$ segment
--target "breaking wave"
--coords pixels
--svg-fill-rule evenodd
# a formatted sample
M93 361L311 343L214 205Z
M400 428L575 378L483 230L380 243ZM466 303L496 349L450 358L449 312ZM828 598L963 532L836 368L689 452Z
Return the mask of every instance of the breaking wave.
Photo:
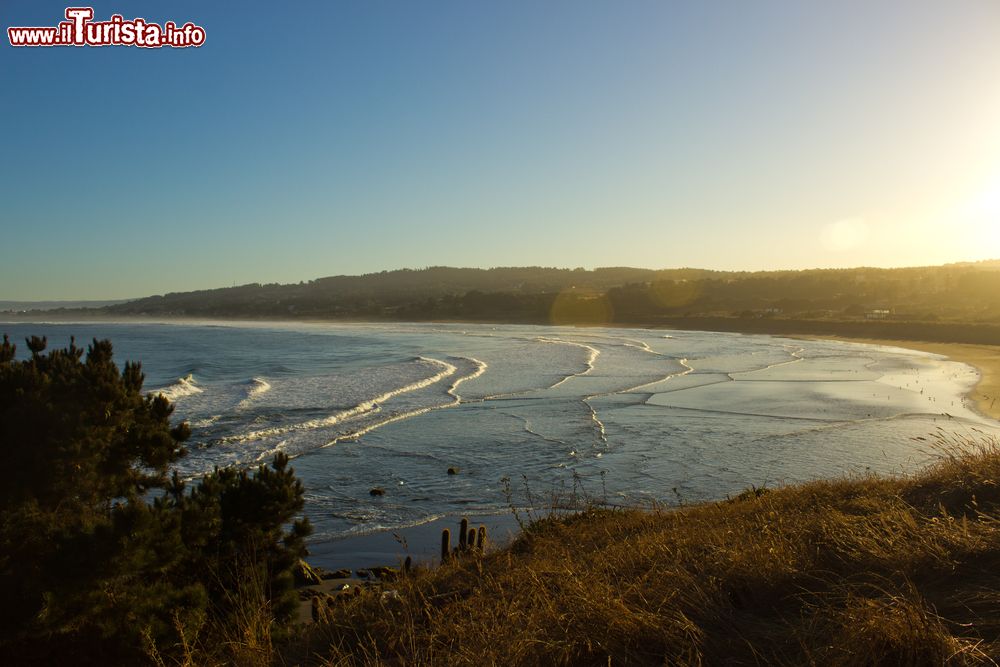
M180 398L197 394L202 393L204 390L196 385L194 378L191 373L186 376L178 379L170 386L160 389L151 391L150 394L154 395L159 394L171 401L175 401Z
M271 390L272 386L265 380L261 378L253 378L246 384L246 397L237 404L237 409L241 409L245 408L257 397Z
M458 370L455 366L447 362L425 357L418 357L418 361L439 366L439 372L421 380L396 388L370 399L362 401L352 407L329 416L298 423L257 430L224 438L221 442L247 442L264 438L278 436L295 431L310 430L329 427L364 414L382 410L379 405L397 396L415 391L434 384L454 374Z

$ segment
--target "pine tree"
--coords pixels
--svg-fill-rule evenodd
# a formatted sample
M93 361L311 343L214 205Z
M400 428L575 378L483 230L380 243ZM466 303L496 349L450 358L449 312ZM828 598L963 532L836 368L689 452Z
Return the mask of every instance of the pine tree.
M140 659L143 637L168 646L179 622L190 628L209 621L228 623L234 597L248 572L262 579L276 620L287 618L295 607L291 570L305 552L308 521L294 519L303 506L304 490L282 454L254 471L218 469L190 487L167 472L182 455L191 431L186 424L170 425L173 408L164 396L142 394L143 375L139 364L127 363L121 372L114 366L111 342L94 340L85 353L74 344L46 353L47 340L35 337L26 340L30 358L17 360L15 347L5 336L0 347L0 450L9 471L0 487L0 664L11 656L44 664L71 651L76 663L130 663Z

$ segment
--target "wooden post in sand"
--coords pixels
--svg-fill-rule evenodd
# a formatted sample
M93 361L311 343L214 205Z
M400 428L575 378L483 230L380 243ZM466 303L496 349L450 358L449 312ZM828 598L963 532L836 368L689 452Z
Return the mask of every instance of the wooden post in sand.
M460 521L459 542L458 547L460 552L464 552L469 545L468 542L468 536L469 522L468 518L464 517Z
M450 543L451 537L449 529L445 528L442 532L441 545L441 560L442 564L446 562L450 556Z

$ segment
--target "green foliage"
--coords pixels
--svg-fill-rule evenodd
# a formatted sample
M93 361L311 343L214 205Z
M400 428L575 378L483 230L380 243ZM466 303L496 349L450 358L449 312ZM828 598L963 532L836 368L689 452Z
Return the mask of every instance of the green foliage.
M111 360L112 349L109 341L93 341L84 360L83 351L71 342L69 348L44 354L46 339L34 337L27 341L32 356L24 362L13 362L14 347L5 336L0 365L0 443L7 466L19 472L0 486L0 502L4 507L34 502L42 512L94 509L117 498L144 492L163 483L167 466L185 453L181 444L190 435L186 424L170 428L171 405L163 396L142 396L143 377L139 365L127 363L121 374Z
M252 568L257 576L263 575L269 591L275 618L286 621L296 609L293 569L306 554L305 539L312 531L307 519L293 519L303 506L304 488L288 464L288 456L278 453L271 466L262 465L252 473L231 468L216 469L188 492L182 482L175 476L166 495L154 505L160 512L180 514L180 535L188 550L181 570L193 573L196 580L201 581L214 600L223 600L225 591L237 589L241 579L247 576L246 567ZM215 577L205 582L199 572L213 572ZM232 568L233 563L240 563L244 569Z
M29 359L16 360L15 347L5 336L0 348L0 449L10 470L0 490L0 663L12 658L41 664L72 650L77 662L136 662L145 643L153 642L168 654L180 628L223 627L238 613L239 590L249 581L262 583L268 611L278 620L287 619L295 607L291 569L306 552L304 540L311 530L307 521L294 519L302 508L304 491L283 454L253 471L218 469L191 486L166 472L183 454L190 431L186 424L170 425L173 408L165 397L142 394L143 375L138 364L127 363L121 373L113 362L111 342L94 340L85 354L75 345L45 353L45 338L28 339Z

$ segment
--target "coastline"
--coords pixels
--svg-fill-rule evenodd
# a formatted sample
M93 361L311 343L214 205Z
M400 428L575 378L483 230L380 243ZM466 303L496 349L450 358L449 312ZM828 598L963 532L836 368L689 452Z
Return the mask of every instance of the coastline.
M806 340L828 340L896 347L941 355L958 362L964 363L976 369L979 374L979 380L967 394L978 412L984 416L1000 422L1000 346L994 345L920 341L895 339L859 338L840 336L789 336Z
M808 340L828 340L897 347L942 355L975 368L981 377L968 395L979 414L1000 422L1000 343L1000 326L965 323L924 323L805 320L770 318L750 319L704 316L658 318L642 322L603 322L554 324L547 321L512 321L468 318L412 320L353 318L224 317L214 316L139 316L131 315L108 317L106 313L49 312L46 318L39 320L36 313L6 313L0 324L97 324L174 324L183 325L216 324L232 326L264 326L278 324L334 325L339 324L371 325L388 324L441 324L524 325L581 328L607 327L738 333L746 335L763 335Z
M309 545L308 563L333 571L348 568L354 570L384 566L395 567L409 554L418 565L434 565L440 560L441 531L445 528L451 529L453 545L460 515L450 515L427 523L396 530L385 530L318 541ZM1000 357L1000 345L963 342L926 341L897 337L838 335L833 332L816 332L786 333L783 326L764 327L768 320L753 320L755 331L732 331L744 335L763 335L804 340L829 341L896 347L939 355L975 368L979 376L975 383L966 393L974 410L988 419L1000 421ZM474 525L486 524L493 546L504 546L516 536L518 527L510 513L469 517ZM265 320L215 320L211 323L235 326L268 326L276 323ZM367 322L283 320L290 324L348 324L379 325L387 322ZM657 325L614 323L605 326L624 329L675 330ZM185 324L183 320L155 320L163 324ZM554 328L573 329L573 324ZM205 324L204 320L189 323ZM713 331L707 328L700 331Z
M435 565L440 561L442 529L450 529L452 547L457 546L460 515L448 515L425 523L391 530L382 530L310 543L307 561L312 565L333 571L341 569L368 569L381 566L398 567L406 557L410 556L416 565ZM486 526L489 543L494 546L507 546L520 532L517 520L511 511L502 514L484 515L467 515L473 527ZM522 520L531 520L522 509Z

